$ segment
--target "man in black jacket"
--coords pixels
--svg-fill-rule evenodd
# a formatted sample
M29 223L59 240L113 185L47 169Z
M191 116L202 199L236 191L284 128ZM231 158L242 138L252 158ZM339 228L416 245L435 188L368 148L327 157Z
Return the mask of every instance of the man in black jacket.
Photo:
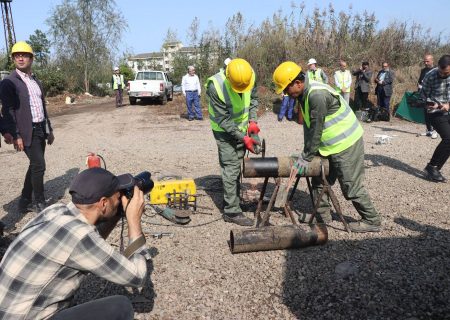
M424 62L425 67L421 69L421 72L417 83L418 91L420 91L422 87L422 83L424 78L426 74L434 68L433 57L431 54L426 54L424 57L423 64ZM426 127L426 131L424 135L425 135L432 138L432 139L436 139L438 136L437 132L433 129L432 125L426 108L424 108L424 116Z
M382 70L379 71L374 81L377 85L376 84L375 92L377 96L377 107L372 110L370 117L367 122L378 120L381 119L381 120L390 121L390 101L393 91L393 82L395 78L394 71L390 70L388 62L382 62Z
M372 72L369 68L369 62L364 61L359 69L352 72L353 75L356 76L355 87L355 106L353 107L353 111L362 110L367 111L369 108L368 95L369 95L372 76Z
M42 211L46 206L44 192L44 175L46 167L44 157L46 142L50 145L54 140L53 131L48 116L45 104L45 97L42 85L32 73L32 66L34 54L30 45L22 41L18 41L12 48L11 55L16 68L12 73L1 82L0 87L0 97L2 101L2 114L7 115L6 122L13 139L14 146L17 151L24 151L29 159L30 163L25 179L24 184L19 202L19 211L23 213L27 212L32 202L32 197L34 194L35 205L34 209L38 212Z

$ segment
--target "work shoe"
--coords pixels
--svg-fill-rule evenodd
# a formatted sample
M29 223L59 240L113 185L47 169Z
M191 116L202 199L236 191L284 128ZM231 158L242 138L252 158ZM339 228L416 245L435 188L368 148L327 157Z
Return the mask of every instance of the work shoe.
M315 216L315 220L314 218L313 222L323 223L327 223L325 224L331 223L333 219L331 213L327 212L329 213L321 213L323 214L317 213ZM300 223L309 223L309 222L311 218L312 214L308 213L302 213L304 214L300 214L298 219Z
M433 181L438 182L445 182L446 180L446 179L440 172L437 167L438 166L433 166L429 164L425 167L425 169L424 170L426 174L427 178L428 178Z
M381 224L372 224L366 221L362 220L354 222L352 222L348 223L349 227L351 231L356 233L375 232L380 232L381 230Z
M252 219L248 218L242 213L235 214L231 214L227 213L226 215L224 212L223 216L223 220L226 222L233 223L242 226L253 226L254 223Z
M433 139L437 139L438 138L438 134L434 129L431 133L430 137Z
M31 211L31 200L27 198L22 197L19 199L18 208L19 213L24 214L30 211Z

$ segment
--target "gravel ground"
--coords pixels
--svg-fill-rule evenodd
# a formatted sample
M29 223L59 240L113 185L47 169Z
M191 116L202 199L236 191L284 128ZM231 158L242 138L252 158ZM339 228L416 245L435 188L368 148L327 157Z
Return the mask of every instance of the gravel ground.
M173 237L147 238L153 257L149 265L150 274L147 286L139 291L121 287L92 276L83 284L76 301L82 302L112 294L125 294L132 299L136 312L135 319L429 319L450 319L450 254L449 185L430 182L422 178L422 171L439 141L415 135L425 130L424 126L394 119L390 123L380 122L364 124L366 185L376 207L383 217L383 232L375 234L347 234L340 222L334 221L328 225L329 239L325 245L293 250L231 254L227 243L231 228L237 228L220 220L221 184L216 145L207 121L189 122L179 115L184 108L182 100L177 98L167 106L141 105L116 109L111 98L100 100L96 104L59 108L52 118L56 139L46 152L47 165L45 189L51 202L69 202L67 188L72 178L85 167L85 157L88 151L99 152L106 160L108 169L117 174L128 172L134 174L148 169L155 179L164 175L176 175L195 179L200 193L199 203L206 214L195 214L187 228L175 226L148 210L144 219L146 232L174 232ZM7 227L1 245L1 254L20 229L34 214L18 215L16 208L27 163L26 155L17 153L9 146L0 148L0 156L7 166L1 174L0 217ZM301 152L302 128L293 122L277 122L274 113L267 113L260 118L261 135L267 141L267 156L283 156ZM261 186L261 179L244 179L244 197L251 217L258 193L253 191ZM294 208L300 212L308 212L312 209L303 179L294 198ZM350 203L343 198L338 186L333 186L344 213L350 219L357 219L358 215ZM393 137L389 144L376 144L374 134L386 134ZM277 224L290 222L275 209L271 221ZM109 240L115 246L119 246L120 228L116 228ZM448 163L441 172L450 178L450 167Z

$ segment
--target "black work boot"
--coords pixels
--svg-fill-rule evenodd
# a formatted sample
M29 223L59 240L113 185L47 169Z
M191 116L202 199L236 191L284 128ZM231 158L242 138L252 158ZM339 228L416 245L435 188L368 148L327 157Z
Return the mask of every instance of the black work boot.
M26 198L22 197L19 199L18 208L19 213L24 214L30 211L31 211L31 199Z
M253 220L249 218L248 218L242 213L232 214L228 213L224 213L223 216L224 221L227 222L236 224L242 226L253 226Z
M433 181L438 182L444 182L446 181L445 177L441 174L437 167L438 166L433 166L429 164L425 167L425 169L424 170L428 178Z

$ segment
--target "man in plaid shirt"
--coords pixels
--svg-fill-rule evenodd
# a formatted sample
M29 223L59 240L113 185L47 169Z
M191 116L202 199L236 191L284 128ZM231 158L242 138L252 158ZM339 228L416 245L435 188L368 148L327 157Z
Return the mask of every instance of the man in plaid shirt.
M446 182L447 179L442 175L440 171L450 156L450 118L449 113L450 91L450 55L443 55L438 62L438 67L433 69L426 74L422 82L421 95L422 99L426 101L428 115L432 126L441 136L442 140L435 150L430 161L425 168L425 173L430 180L437 182Z
M26 225L9 247L0 264L0 319L132 319L134 314L130 301L125 296L113 296L70 307L73 297L87 273L92 273L109 281L126 286L141 287L145 284L147 269L146 260L149 256L141 226L141 217L144 210L144 199L143 192L134 186L134 196L129 200L119 191L134 185L133 179L131 175L116 176L101 168L91 168L80 173L73 181L69 190L73 201L67 205L57 204L48 207ZM130 244L123 255L113 249L105 240L120 218L120 208L126 208L126 214Z

